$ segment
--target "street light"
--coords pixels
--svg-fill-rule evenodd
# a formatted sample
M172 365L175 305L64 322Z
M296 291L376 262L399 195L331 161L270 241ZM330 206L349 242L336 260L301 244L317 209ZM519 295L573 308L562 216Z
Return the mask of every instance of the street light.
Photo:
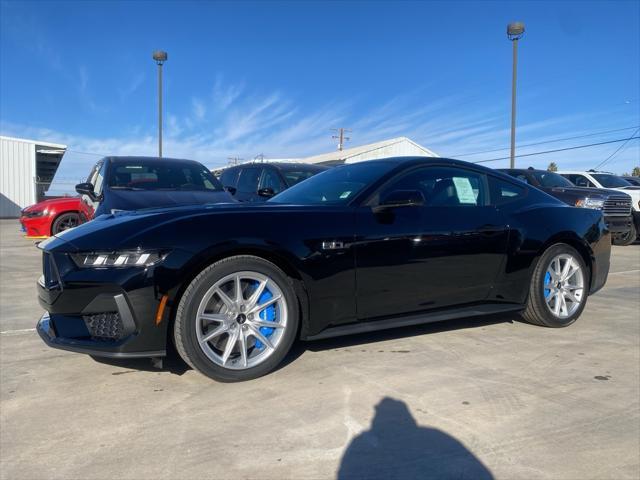
M158 155L161 159L162 155L162 69L163 63L167 60L168 56L166 52L158 50L158 51L153 52L153 58L156 62L158 66L158 151Z
M510 168L515 168L515 137L516 115L516 91L517 69L517 50L518 40L523 36L525 29L524 23L520 22L513 22L508 24L507 29L507 34L513 45L513 59L512 82L512 101L511 124L511 137L510 160Z

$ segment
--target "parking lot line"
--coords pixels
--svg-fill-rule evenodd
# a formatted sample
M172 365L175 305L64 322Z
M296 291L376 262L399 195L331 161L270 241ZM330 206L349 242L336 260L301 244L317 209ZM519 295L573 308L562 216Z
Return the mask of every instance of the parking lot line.
M4 331L0 331L0 335L17 335L26 333L33 332L37 329L34 328L29 328L25 329L9 330Z

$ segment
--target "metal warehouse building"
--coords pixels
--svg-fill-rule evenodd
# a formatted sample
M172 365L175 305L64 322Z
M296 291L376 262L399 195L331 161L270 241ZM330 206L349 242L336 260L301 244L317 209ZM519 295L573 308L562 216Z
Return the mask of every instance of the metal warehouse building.
M365 145L350 148L304 158L297 160L301 162L328 165L334 165L344 163L354 163L367 160L392 157L423 156L439 157L436 153L422 146L406 137L395 138Z
M22 208L42 200L51 183L67 147L63 145L40 141L0 136L0 218L9 218L18 217Z

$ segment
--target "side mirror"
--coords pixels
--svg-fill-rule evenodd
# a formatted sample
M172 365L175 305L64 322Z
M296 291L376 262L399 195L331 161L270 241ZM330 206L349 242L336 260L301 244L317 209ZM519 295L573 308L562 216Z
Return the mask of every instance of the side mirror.
M381 200L381 204L374 209L380 210L403 207L423 206L425 203L425 199L423 193L418 190L394 190Z
M234 194L238 191L237 190L235 187L229 186L224 186L224 190L225 190L232 195L236 195Z
M85 195L89 196L92 200L96 200L98 198L97 197L94 190L94 186L90 183L86 182L88 183L81 183L76 185L75 188L76 192L80 194L81 195Z
M274 196L275 194L274 190L272 188L266 187L268 188L263 188L258 190L257 193L259 196L269 198Z

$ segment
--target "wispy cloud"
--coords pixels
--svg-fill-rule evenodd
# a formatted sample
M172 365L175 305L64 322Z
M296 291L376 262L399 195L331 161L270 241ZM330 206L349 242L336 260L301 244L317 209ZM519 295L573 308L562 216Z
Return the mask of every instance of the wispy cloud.
M125 100L139 89L145 80L145 76L143 72L138 72L132 76L129 82L123 87L118 89L118 93L121 101Z

